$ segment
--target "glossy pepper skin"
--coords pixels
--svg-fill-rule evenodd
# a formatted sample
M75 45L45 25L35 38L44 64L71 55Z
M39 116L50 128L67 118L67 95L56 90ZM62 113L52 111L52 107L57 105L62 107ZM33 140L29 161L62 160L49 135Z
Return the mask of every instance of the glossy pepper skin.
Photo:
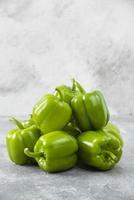
M11 129L8 133L6 137L6 145L9 157L10 157L11 161L12 161L17 164L22 165L30 163L35 162L34 160L29 158L29 157L24 154L24 150L27 146L32 152L34 147L34 146L37 141L38 140L40 136L40 132L35 125L33 125L27 128L22 127L24 126L18 121L19 120L13 119L17 125L19 127L15 129Z
M63 131L55 131L41 136L35 145L34 150L34 152L30 152L29 149L26 148L24 151L26 155L31 157L35 158L38 163L40 168L43 170L50 172L54 172L63 171L73 167L76 163L77 161L77 157L76 153L78 149L78 147L76 139L72 136Z
M86 93L83 97L84 102L88 117L91 123L91 125L95 130L99 129L103 127L108 123L109 119L109 111L105 100L103 94L99 91L94 91L90 93Z
M77 93L74 97L71 102L71 106L72 108L73 114L76 120L76 122L81 131L90 130L91 130L92 126L91 127L91 123L88 117L87 112L85 108L85 107L83 99L83 94L79 93Z
M96 168L100 170L108 170L112 169L115 165L120 159L122 154L122 147L119 139L113 134L105 130L99 130L97 131L87 131L83 133L78 137L79 153L79 157L82 162L88 165Z
M94 91L90 93L84 93L86 94L79 93L75 95L71 102L71 106L78 125L79 127L82 131L91 130L95 130L99 129L103 127L108 123L109 119L109 112L104 98L101 92L99 91Z
M56 97L56 96L49 94L45 96L34 106L32 116L32 118L34 122L41 131L43 135L44 134L57 130L59 130L63 129L66 124L70 121L72 113L71 107L65 102L60 100Z
M119 139L121 145L123 148L123 140L121 135L120 132L119 128L114 124L110 122L102 129L105 131L107 131L112 134Z

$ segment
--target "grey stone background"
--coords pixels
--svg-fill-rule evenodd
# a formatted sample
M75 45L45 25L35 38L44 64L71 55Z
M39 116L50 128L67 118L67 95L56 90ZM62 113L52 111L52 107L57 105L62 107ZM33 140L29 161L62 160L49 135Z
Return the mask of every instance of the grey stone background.
M133 115L134 113L134 61L134 4L133 0L96 0L92 1L88 0L51 0L47 1L41 0L0 0L0 116L17 115L24 115L30 113L33 105L45 92L52 92L55 86L63 83L70 84L70 78L74 77L80 81L87 90L96 89L101 89L105 95L112 114L117 115Z

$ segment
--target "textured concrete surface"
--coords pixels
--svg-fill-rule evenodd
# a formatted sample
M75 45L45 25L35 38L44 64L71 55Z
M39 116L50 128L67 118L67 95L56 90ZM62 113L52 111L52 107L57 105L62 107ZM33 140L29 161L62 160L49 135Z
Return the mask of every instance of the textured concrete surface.
M124 151L123 157L117 166L113 170L105 172L99 172L89 169L85 169L78 167L68 171L61 173L53 174L49 174L40 170L38 167L30 166L18 166L12 163L8 158L5 146L5 136L7 132L11 127L11 126L7 120L7 118L0 118L0 154L1 152L0 161L0 200L52 200L75 200L73 199L82 200L134 200L134 147L133 143L134 139L134 120L131 118L126 118L122 119L115 117L112 121L119 125L125 142Z
M89 90L95 88L100 89L104 92L112 113L118 113L126 115L130 114L134 114L134 92L133 88L134 82L134 44L133 40L134 32L134 0L114 0L110 1L106 0L46 0L0 0L0 103L1 107L0 111L0 115L21 115L30 113L32 106L40 96L49 91L52 91L55 86L62 83L69 83L70 78L75 77Z

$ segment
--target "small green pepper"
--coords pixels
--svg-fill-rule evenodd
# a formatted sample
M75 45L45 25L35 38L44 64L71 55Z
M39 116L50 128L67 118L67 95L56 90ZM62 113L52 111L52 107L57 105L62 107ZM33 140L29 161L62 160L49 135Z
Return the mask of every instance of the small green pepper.
M65 102L58 99L56 96L50 94L45 96L34 106L33 111L32 118L35 123L40 130L41 130L42 134L45 134L52 131L59 130L63 129L66 124L70 121L72 113L71 107Z
M105 129L106 130L91 131L87 131L83 133L78 137L79 153L79 157L82 162L88 165L96 168L100 170L107 170L112 169L115 165L120 159L122 154L122 146L118 137L113 134L113 133L108 131Z
M38 163L40 168L43 170L50 172L54 172L63 171L73 167L76 163L77 159L77 157L76 153L78 149L78 147L76 139L72 136L63 131L55 131L41 136L35 145L34 150L34 152L29 151L29 150L27 147L24 151L26 155L30 157L35 158Z
M32 152L34 147L34 146L37 141L38 140L40 136L40 132L35 125L33 125L27 128L24 128L22 124L17 120L14 118L12 118L12 121L14 121L18 127L19 128L13 129L11 129L8 133L6 137L6 143L8 154L10 158L14 163L22 165L34 162L34 159L31 159L24 154L24 150L27 146Z
M103 94L99 91L94 91L90 93L86 93L83 98L83 99L87 113L87 114L92 126L95 130L98 129L102 128L102 127L106 126L107 122L108 124L109 118L109 111L105 100Z
M101 92L99 91L94 91L90 93L81 94L83 93L77 93L74 97L71 102L71 106L78 125L81 130L83 131L90 130L94 130L99 129L103 127L108 123L109 119L109 112L104 98Z

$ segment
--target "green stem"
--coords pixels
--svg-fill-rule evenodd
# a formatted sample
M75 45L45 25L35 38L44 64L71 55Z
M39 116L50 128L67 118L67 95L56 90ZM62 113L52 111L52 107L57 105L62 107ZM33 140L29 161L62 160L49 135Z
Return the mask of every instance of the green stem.
M25 147L24 152L27 156L32 158L41 157L43 156L44 158L44 153L42 152L35 152L37 153L33 152L30 152L28 148L26 148Z
M75 91L76 89L76 82L74 78L70 79L72 80L72 90Z
M77 82L73 77L72 82L72 90L76 92L79 92L84 94L86 92L82 86L81 86L79 82Z
M16 125L18 125L16 126L20 129L24 129L24 127L21 122L16 119L17 118L11 117L9 120Z
M63 96L61 91L57 88L55 89L60 97L60 100L63 100ZM58 95L57 97L59 98Z

